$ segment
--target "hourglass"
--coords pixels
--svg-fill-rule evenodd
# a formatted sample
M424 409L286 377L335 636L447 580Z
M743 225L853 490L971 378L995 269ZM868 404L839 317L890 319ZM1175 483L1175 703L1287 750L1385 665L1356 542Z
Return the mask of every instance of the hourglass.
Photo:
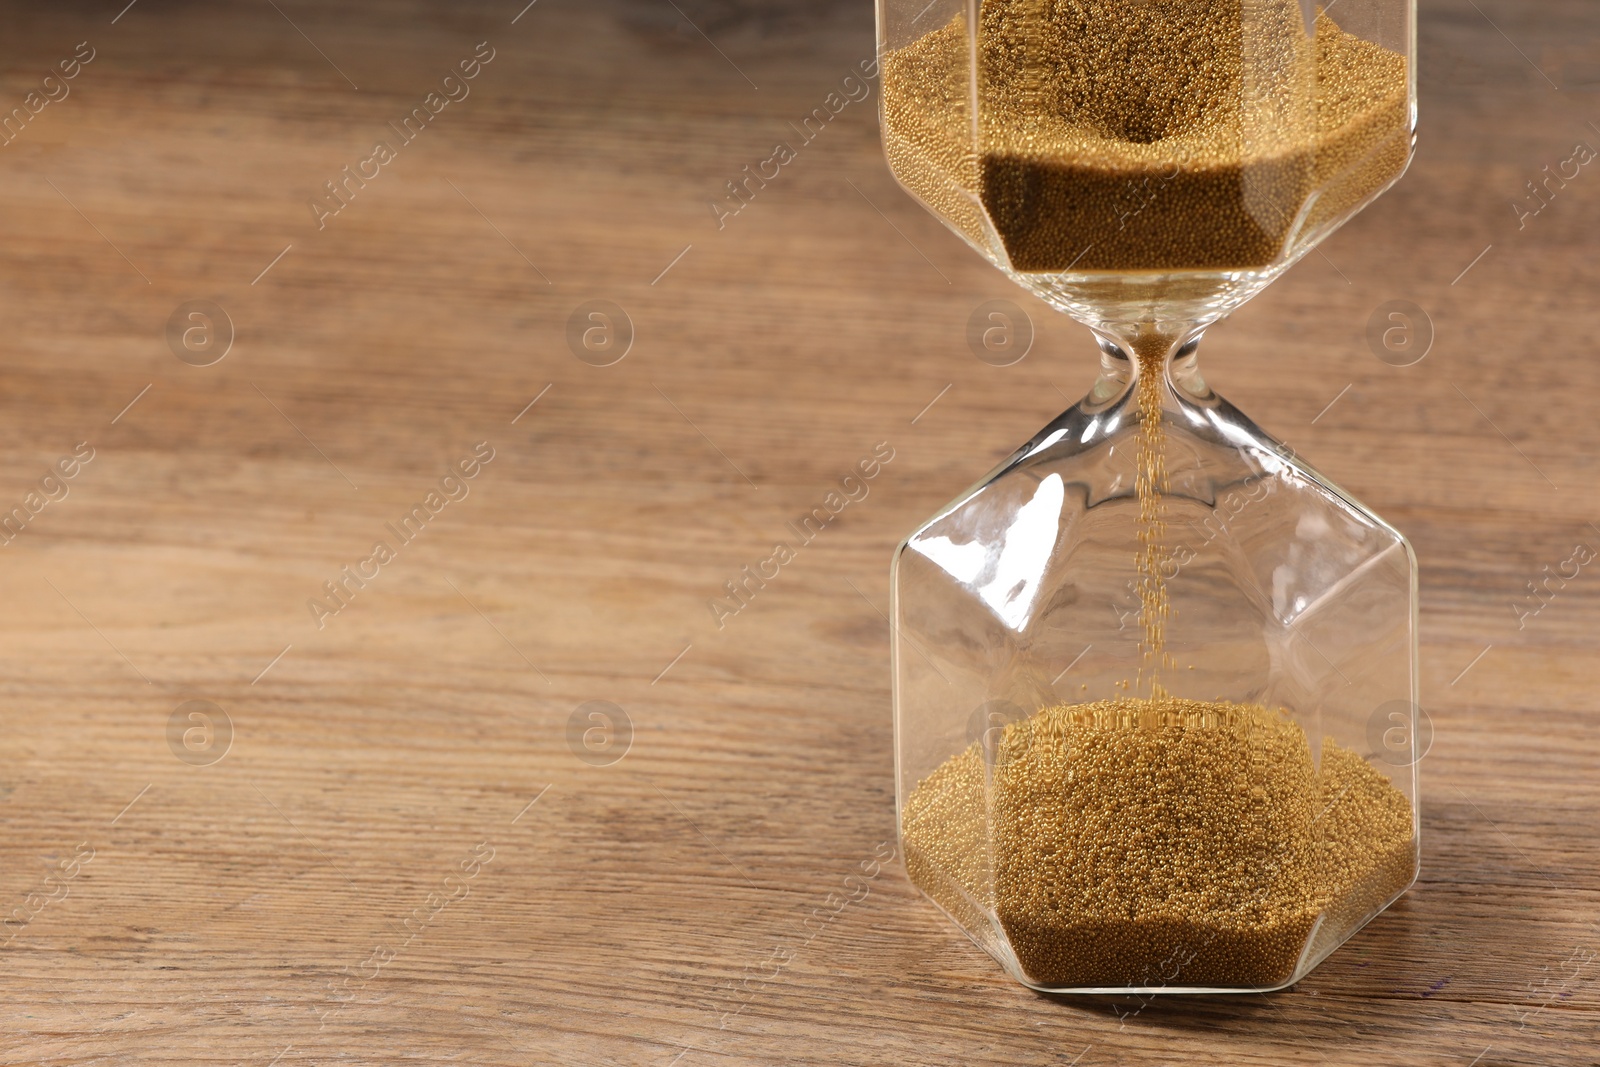
M1017 283L1094 331L1100 371L1087 395L903 541L892 570L897 809L908 874L921 891L1024 985L1059 992L1274 990L1295 982L1406 890L1418 870L1416 564L1405 538L1208 388L1196 363L1200 333L1255 294L1396 180L1409 162L1414 130L1414 0L903 0L878 0L883 134L890 167L903 186Z

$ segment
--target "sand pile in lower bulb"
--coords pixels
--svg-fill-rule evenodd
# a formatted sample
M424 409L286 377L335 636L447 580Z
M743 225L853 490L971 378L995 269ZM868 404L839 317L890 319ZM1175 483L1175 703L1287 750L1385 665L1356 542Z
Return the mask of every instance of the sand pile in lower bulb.
M996 917L1026 976L1037 985L1058 988L1180 986L1265 987L1288 981L1321 915L1318 945L1333 943L1409 885L1416 868L1410 801L1359 755L1325 739L1317 769L1303 730L1285 716L1258 706L1166 698L1050 707L1003 729L987 762L980 742L946 761L909 794L902 814L906 861L912 880L971 929L982 911Z
M896 176L981 247L993 228L1013 269L1025 272L1226 269L1267 265L1282 255L1290 238L1340 220L1399 174L1408 158L1411 124L1405 56L1345 32L1320 7L1309 32L1297 0L983 0L979 14L976 130L972 121L972 54L965 15L884 56L883 135Z

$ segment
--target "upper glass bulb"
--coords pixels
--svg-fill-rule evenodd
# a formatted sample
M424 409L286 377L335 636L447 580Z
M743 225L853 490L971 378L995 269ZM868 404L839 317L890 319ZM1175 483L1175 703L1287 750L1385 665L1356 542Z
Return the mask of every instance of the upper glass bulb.
M1409 160L1414 130L1413 15L1409 0L1336 0L1326 7L1303 0L981 0L879 0L884 138L889 162L899 182L998 266L1046 301L1090 324L1167 321L1210 322L1242 303L1400 176Z

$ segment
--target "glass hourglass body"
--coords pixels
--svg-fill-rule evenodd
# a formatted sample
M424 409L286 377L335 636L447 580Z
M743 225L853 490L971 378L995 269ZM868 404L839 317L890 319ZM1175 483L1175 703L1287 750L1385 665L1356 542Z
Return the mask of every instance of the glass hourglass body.
M1201 332L1261 289L1401 175L1410 157L1414 125L1413 0L1337 0L1335 13L1302 0L948 0L879 0L883 125L889 165L906 189L1018 283L1091 328L1100 344L1100 373L1087 395L898 546L892 576L897 808L908 872L918 887L1023 984L1050 991L1211 991L1279 988L1298 979L1410 886L1417 871L1416 561L1403 537L1218 396L1202 380L1196 355Z

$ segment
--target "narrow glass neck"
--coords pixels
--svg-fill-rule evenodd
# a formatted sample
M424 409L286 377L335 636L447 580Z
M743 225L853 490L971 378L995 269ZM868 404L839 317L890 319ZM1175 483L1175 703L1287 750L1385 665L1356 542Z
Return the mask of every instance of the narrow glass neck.
M1197 324L1162 324L1131 324L1114 333L1101 329L1094 330L1101 352L1100 379L1095 392L1126 389L1136 384L1140 378L1159 368L1170 387L1196 397L1207 396L1208 390L1199 372L1197 350L1206 326Z

